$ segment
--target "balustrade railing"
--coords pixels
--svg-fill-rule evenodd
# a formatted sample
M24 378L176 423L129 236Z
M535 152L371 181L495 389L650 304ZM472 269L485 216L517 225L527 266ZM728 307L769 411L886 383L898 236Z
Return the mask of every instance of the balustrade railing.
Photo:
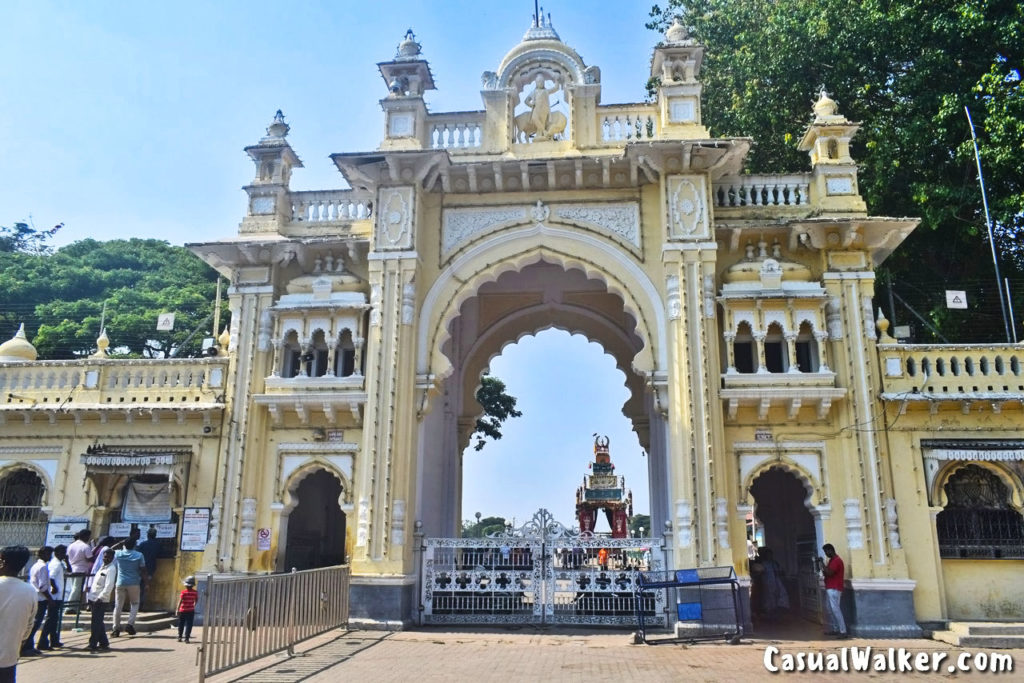
M878 346L882 367L883 393L889 398L904 395L969 394L980 398L1013 395L1024 398L1024 346L1007 344L986 346L962 345L918 345L884 344Z
M45 361L29 364L0 364L0 407L7 405L40 408L49 404L66 405L79 401L106 404L139 403L163 403L214 402L213 394L223 392L228 358L178 359Z
M806 206L810 205L810 175L792 174L790 175L755 175L727 178L714 184L712 193L715 206L719 208L760 207L785 207Z
M289 194L292 205L292 221L312 223L347 222L355 220L369 218L372 214L372 193L359 190L330 190L326 191L294 191Z
M657 139L659 132L659 126L656 111L653 107L635 106L621 107L599 107L598 114L598 140L605 143L625 142Z
M447 149L452 151L471 150L482 147L483 141L483 125L485 117L484 112L459 112L439 115L432 115L428 117L428 146L433 149Z

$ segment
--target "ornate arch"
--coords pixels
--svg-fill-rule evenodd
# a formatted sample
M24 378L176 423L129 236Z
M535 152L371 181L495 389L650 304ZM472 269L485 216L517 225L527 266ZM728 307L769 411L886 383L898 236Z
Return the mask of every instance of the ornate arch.
M997 461L973 460L956 460L945 463L939 470L933 480L929 498L935 506L945 508L949 503L945 490L945 486L958 471L970 465L976 466L991 472L1006 486L1009 493L1009 502L1012 507L1019 512L1024 512L1024 483L1017 474Z
M778 469L793 475L802 485L806 494L803 503L808 510L821 504L823 497L820 492L821 484L817 481L817 477L802 466L783 454L758 464L748 472L741 483L741 505L754 505L751 494L751 488L756 480L771 469Z
M22 460L6 462L0 466L0 481L19 470L27 470L38 476L42 484L43 490L40 507L47 508L52 506L51 493L53 490L53 483L46 471L31 461Z
M283 512L286 516L298 505L299 501L296 494L299 486L304 479L318 471L324 471L336 478L339 482L341 487L341 494L337 502L342 510L352 505L352 487L347 477L330 462L321 458L313 457L296 468L283 483L280 493L280 499L284 505Z
M505 272L521 270L527 266L542 261L581 271L589 278L602 282L608 291L622 299L625 311L636 321L635 332L644 345L631 362L635 372L646 376L667 366L663 341L666 336L665 312L660 293L640 266L618 248L596 236L537 223L533 226L496 233L465 250L442 271L427 293L423 305L417 343L417 372L422 376L432 376L438 381L450 375L453 369L450 361L441 349L450 337L449 325L456 318L463 303L475 294L484 283L494 281Z

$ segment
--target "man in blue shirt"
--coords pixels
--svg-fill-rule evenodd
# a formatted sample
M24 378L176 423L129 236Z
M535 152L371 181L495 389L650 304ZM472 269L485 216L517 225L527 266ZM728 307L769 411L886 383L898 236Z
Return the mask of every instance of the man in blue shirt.
M150 579L154 578L156 571L156 563L160 548L160 543L157 539L157 532L156 528L151 526L147 532L147 539L137 544L137 549L143 556L145 560L145 566ZM146 584L141 586L140 595L140 604L144 602L146 591Z
M115 553L114 562L117 567L117 578L115 586L115 604L111 636L118 637L121 631L121 615L126 603L131 607L125 630L130 635L136 635L134 625L140 605L141 586L147 578L147 569L144 556L136 548L136 542L134 538L129 538L124 543L124 547Z

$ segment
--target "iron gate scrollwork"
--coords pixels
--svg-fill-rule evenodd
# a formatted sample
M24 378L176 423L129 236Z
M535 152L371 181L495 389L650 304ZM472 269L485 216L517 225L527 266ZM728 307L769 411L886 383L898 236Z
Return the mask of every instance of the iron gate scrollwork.
M523 526L484 538L424 538L422 562L421 616L423 624L518 624L609 625L633 626L636 622L636 602L639 598L647 622L666 625L665 591L651 591L637 596L637 571L664 571L664 553L660 540L648 538L606 538L563 526L545 509L541 509Z

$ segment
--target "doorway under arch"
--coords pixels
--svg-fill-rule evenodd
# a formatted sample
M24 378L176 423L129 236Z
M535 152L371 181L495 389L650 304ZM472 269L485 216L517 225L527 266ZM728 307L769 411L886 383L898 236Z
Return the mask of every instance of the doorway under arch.
M299 501L288 517L284 561L285 570L297 569L303 570L344 564L345 558L346 516L339 503L342 493L342 483L328 471L320 469L311 473L300 482L293 495Z
M763 547L770 549L775 560L778 564L787 594L790 612L818 620L818 581L814 566L819 546L814 518L807 506L809 493L804 483L791 472L779 467L771 467L757 476L749 488L754 501L754 520L763 535ZM752 572L752 612L757 615L764 594L758 590L756 572Z

